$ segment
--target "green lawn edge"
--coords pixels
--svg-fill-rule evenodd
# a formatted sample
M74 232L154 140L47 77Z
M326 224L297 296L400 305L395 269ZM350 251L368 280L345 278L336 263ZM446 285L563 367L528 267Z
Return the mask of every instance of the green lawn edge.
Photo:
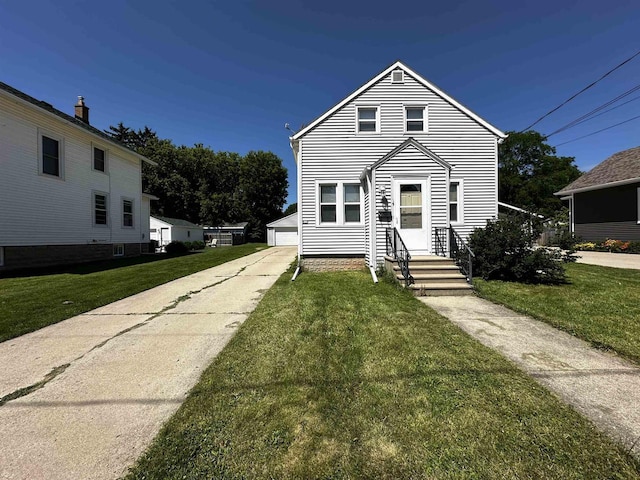
M275 283L218 357L210 364L183 404L127 475L126 479L239 478L566 478L638 478L640 465L579 414L495 352L475 340L402 289L384 280L375 285L367 272L303 273L292 283L290 270Z
M200 252L175 257L157 256L143 256L68 267L61 273L49 273L45 271L30 275L17 273L0 279L0 342L28 333L168 282L227 262L269 247L255 243L230 247L210 248Z
M577 337L589 343L596 348L611 351L635 363L640 364L640 271L575 263L566 265L568 283L560 285L532 285L509 282L474 279L474 284L479 295L486 299L537 319Z

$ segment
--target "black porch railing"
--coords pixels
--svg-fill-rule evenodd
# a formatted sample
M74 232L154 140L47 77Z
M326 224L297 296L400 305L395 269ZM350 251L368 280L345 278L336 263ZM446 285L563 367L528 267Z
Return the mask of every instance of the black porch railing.
M387 254L395 259L398 263L405 282L405 286L408 286L414 283L414 279L409 270L409 263L411 259L411 256L399 233L395 227L386 229L386 246Z
M475 255L468 245L452 227L435 227L435 254L441 256L447 256L447 234L449 241L449 257L453 259L457 265L466 277L468 283L472 284L473 275L472 262Z

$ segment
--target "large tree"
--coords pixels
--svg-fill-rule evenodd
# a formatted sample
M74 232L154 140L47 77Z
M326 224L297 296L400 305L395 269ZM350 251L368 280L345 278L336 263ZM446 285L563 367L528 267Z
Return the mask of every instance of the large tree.
M526 132L507 132L509 136L499 147L499 195L500 201L513 205L547 216L552 216L562 208L562 201L552 194L579 177L581 173L575 163L575 157L562 157L556 156L556 149L545 142L545 137L536 131L531 130Z

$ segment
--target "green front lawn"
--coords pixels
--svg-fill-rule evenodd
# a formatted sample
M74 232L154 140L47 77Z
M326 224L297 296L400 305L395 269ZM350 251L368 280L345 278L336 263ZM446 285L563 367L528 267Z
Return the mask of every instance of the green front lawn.
M235 478L373 478L377 479L440 478L638 478L639 465L583 418L492 350L485 347L395 285L384 281L375 286L367 272L304 273L291 283L291 272L282 276L208 369L188 398L129 474L132 479Z
M239 246L211 249L179 257L151 256L144 256L70 267L62 273L52 273L10 278L0 278L0 342L38 329L181 277L212 267L267 247L263 244L248 244Z
M487 299L504 305L517 311L534 317L579 337L599 348L610 349L630 359L640 363L640 271L605 267L582 264L568 264L567 269L569 284L556 286L528 285L507 282L474 280L480 294Z

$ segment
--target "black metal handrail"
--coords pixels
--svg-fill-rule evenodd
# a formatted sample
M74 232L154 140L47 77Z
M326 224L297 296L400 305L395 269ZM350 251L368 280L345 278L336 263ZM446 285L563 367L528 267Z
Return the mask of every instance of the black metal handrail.
M386 240L387 254L395 259L398 263L402 275L405 281L405 286L408 286L414 283L414 279L410 272L409 265L411 258L411 256L405 244L396 228L386 228Z
M435 254L441 256L447 256L447 244L446 246L447 233L449 236L449 257L453 259L457 265L464 274L468 282L472 283L473 276L472 261L475 255L468 245L456 231L451 227L435 227Z

